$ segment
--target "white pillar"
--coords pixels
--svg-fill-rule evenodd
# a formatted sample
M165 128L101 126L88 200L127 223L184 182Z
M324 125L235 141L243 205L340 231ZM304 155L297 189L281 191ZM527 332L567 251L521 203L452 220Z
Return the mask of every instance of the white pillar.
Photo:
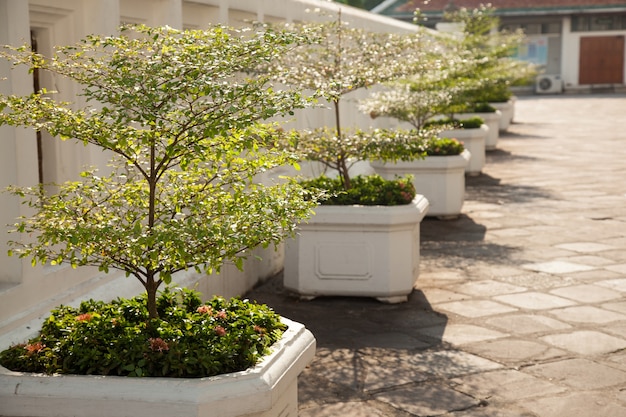
M0 189L5 189L8 185L31 186L36 185L38 181L36 139L35 133L31 130L2 126L0 130ZM7 256L7 242L8 238L19 239L17 235L9 236L6 224L12 224L19 215L24 214L24 206L20 204L20 200L5 193L0 193L0 251L0 284L21 283L23 278L23 262L19 258ZM0 0L0 44L22 45L30 40L30 31L28 7L28 2L20 0ZM28 73L26 68L19 67L14 69L4 60L0 60L0 93L5 94L26 95L33 91L32 77Z

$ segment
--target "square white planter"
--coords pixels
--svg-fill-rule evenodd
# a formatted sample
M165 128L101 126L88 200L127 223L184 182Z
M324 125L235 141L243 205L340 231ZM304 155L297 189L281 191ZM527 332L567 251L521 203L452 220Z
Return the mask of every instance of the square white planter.
M472 176L480 174L485 164L485 149L486 138L490 128L484 123L480 128L470 129L458 129L446 130L439 133L439 137L455 138L464 144L464 146L471 154L469 162L465 169L465 174Z
M399 161L395 163L386 163L379 161L371 161L370 163L376 172L380 174L383 178L390 179L408 174L413 175L413 183L418 193L424 195L428 200L430 204L427 216L435 216L443 218L455 218L460 214L464 200L465 188L465 170L471 156L466 148L462 154L450 156L429 156L422 160L406 161Z
M500 120L499 127L499 131L506 131L509 127L513 119L514 111L514 100L509 100L505 102L490 102L489 104L501 112L502 116Z
M404 302L412 291L419 272L420 223L426 213L429 203L425 197L418 194L411 204L398 206L319 206L308 222L300 225L297 237L286 242L284 286L306 298L326 295L343 296L360 296L373 297L385 302Z
M12 372L0 366L0 415L7 417L179 417L240 417L296 417L298 413L297 388L297 377L312 360L315 353L315 338L302 324L283 319L289 327L281 339L272 348L272 352L254 367L244 371L204 378L140 378L109 376L48 375Z
M483 119L485 124L489 127L489 132L486 139L485 146L486 150L493 150L497 147L497 143L499 138L500 122L501 117L502 119L502 113L498 110L494 113L465 113L455 114L454 118L461 120L469 119L470 118L479 117Z

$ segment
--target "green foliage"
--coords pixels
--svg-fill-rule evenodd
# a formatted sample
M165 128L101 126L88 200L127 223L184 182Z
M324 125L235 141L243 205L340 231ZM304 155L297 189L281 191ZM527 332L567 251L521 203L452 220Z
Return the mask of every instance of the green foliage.
M498 110L488 103L482 102L476 102L478 103L474 103L470 104L466 107L464 112L471 113L494 113Z
M450 128L455 129L473 129L480 128L484 124L484 120L479 117L473 117L466 119L461 120L457 119L448 118L444 118L433 120L428 121L425 125L426 128L437 126L443 127L446 129Z
M352 187L345 191L341 178L331 178L323 176L310 180L304 181L301 183L305 188L313 190L324 190L328 193L330 197L322 202L322 205L360 205L371 206L376 205L389 206L409 204L415 198L416 192L411 177L401 178L394 180L386 180L378 175L362 176L360 175L352 178Z
M422 31L412 34L377 33L352 27L342 20L340 11L337 18L321 24L316 23L295 25L291 29L296 33L305 33L317 40L317 42L296 47L270 64L267 69L277 74L275 78L282 83L313 92L329 103L334 117L334 124L332 128L319 129L301 134L299 144L307 149L307 157L321 162L328 167L338 171L346 191L352 186L349 171L350 164L366 158L363 152L365 132L344 128L341 123L340 102L344 95L360 88L366 88L376 84L386 82L417 71L422 62L423 50L422 44L424 36ZM302 144L307 141L312 143L308 145Z
M430 71L391 83L389 89L373 93L369 98L361 101L359 108L373 118L381 116L391 117L411 124L415 129L419 130L425 127L425 123L431 118L446 111L454 100L454 88L442 88L438 67L433 67Z
M462 143L455 139L451 138L432 138L425 142L425 151L428 156L443 156L460 155L464 151L464 147Z
M512 95L509 86L504 83L492 83L491 85L487 85L483 88L477 91L474 97L476 102L497 103L504 103L511 99Z
M444 62L448 63L448 68L441 75L446 84L454 86L455 90L454 99L445 114L459 113L459 107L463 107L476 102L489 101L507 101L510 96L510 86L521 80L529 79L536 71L535 67L528 63L511 59L515 51L524 41L525 37L522 31L510 32L498 30L500 20L495 16L493 7L484 5L470 10L463 8L447 16L448 20L461 22L464 28L463 35L447 38Z
M48 131L53 136L94 145L113 154L111 175L102 175L93 170L82 174L82 180L59 185L57 195L45 195L39 187L11 190L16 195L25 197L37 214L20 220L15 229L34 238L9 242L21 257L31 257L33 263L68 263L74 266L95 265L105 272L114 267L136 277L146 288L151 319L156 317L155 299L157 288L175 273L190 268L209 271L218 270L225 260L232 260L240 267L246 250L257 246L275 244L294 231L297 223L310 215L316 201L292 179L269 185L256 184L254 177L274 167L297 162L300 156L275 146L281 131L264 122L270 117L287 115L309 103L297 90L271 88L272 73L244 76L245 72L263 63L272 63L292 49L309 41L305 35L259 27L256 31L239 31L219 26L193 31L140 26L123 28L120 37L90 36L76 45L59 48L52 60L31 52L29 47L5 48L0 55L12 62L44 70L80 83L86 107L56 101L43 91L24 97L0 95L0 123Z
M145 296L129 299L118 299L110 303L90 300L82 303L78 308L61 306L54 310L45 322L39 335L25 344L15 345L0 353L0 364L13 371L70 374L78 374L162 377L203 377L244 370L254 365L281 336L285 328L278 315L266 306L253 303L247 300L215 298L203 304L196 292L180 289L173 290L165 289L156 300L161 318L148 320Z

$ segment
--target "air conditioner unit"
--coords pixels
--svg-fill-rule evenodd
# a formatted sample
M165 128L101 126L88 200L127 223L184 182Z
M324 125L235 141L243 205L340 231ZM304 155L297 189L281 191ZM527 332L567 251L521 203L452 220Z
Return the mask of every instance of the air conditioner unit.
M535 88L536 93L541 94L557 94L563 92L563 82L560 75L542 75L537 77L536 81Z

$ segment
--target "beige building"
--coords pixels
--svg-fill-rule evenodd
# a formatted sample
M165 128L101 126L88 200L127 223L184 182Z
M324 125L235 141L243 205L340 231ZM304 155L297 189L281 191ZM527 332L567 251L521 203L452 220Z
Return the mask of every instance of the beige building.
M411 21L416 8L420 8L426 19L427 25L433 27L443 19L444 12L466 8L471 10L488 3L492 5L504 29L523 29L529 41L519 52L518 57L542 66L543 75L538 77L535 89L537 93L559 94L563 92L624 91L626 87L626 1L619 0L430 0L386 0L371 11L403 21Z

